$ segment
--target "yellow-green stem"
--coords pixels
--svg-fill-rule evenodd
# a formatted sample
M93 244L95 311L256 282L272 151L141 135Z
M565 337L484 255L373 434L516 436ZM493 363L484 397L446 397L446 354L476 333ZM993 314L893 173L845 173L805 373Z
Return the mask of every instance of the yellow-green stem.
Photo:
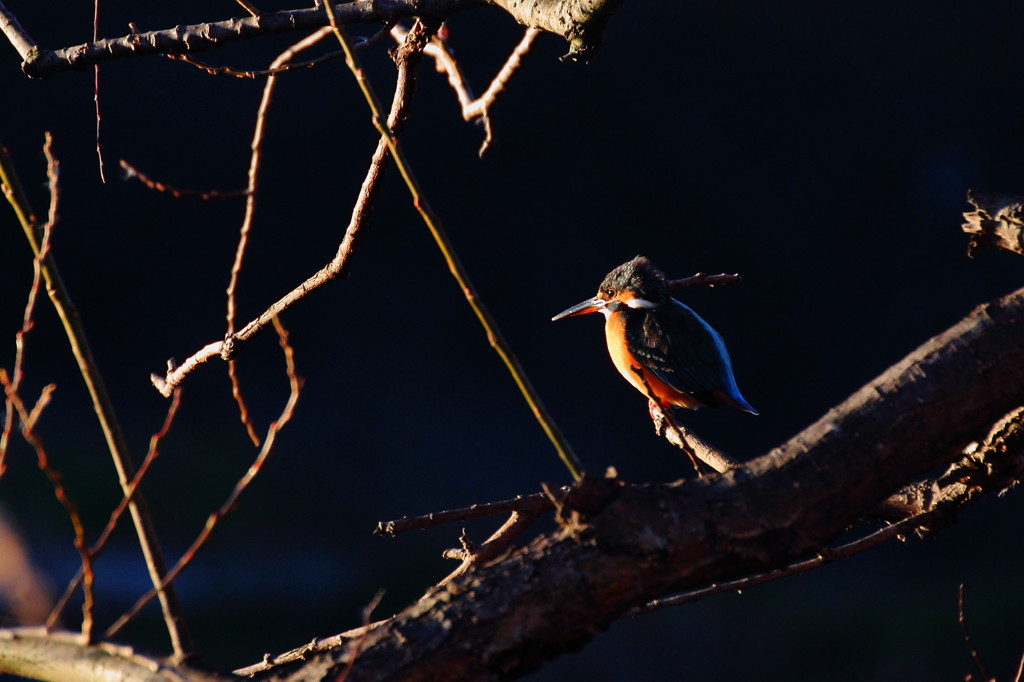
M66 289L51 253L39 255L42 248L40 226L30 206L6 149L0 143L0 181L36 257L40 259L40 265L48 295L60 319L87 389L114 463L123 492L128 495L134 467L101 374L98 369L80 319ZM158 586L166 571L161 550L141 491L136 490L128 505L152 581ZM182 659L192 654L192 643L184 622L181 607L171 585L160 591L160 601L175 657Z
M335 34L346 56L346 63L354 75L370 109L373 124L384 140L412 197L413 203L441 252L452 274L484 329L491 344L505 365L541 427L554 446L559 456L575 480L582 478L583 468L568 442L550 416L519 362L512 353L496 322L477 295L469 278L441 225L422 192L409 164L381 113L379 102L368 80L363 73L350 40L342 28L337 24L330 2L325 2L324 6Z

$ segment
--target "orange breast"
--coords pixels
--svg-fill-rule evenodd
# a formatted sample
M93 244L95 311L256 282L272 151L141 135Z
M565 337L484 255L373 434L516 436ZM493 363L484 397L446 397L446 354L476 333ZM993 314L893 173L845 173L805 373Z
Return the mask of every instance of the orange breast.
M702 406L704 404L689 395L676 390L659 379L642 365L629 351L625 333L625 316L618 311L608 316L605 326L606 340L612 362L623 377L640 392L649 398L654 395L662 407L676 406L689 408Z

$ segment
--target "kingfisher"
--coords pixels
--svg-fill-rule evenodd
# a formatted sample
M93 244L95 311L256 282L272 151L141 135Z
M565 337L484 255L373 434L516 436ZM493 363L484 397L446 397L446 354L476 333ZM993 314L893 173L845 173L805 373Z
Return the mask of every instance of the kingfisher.
M638 256L611 271L603 280L596 296L581 302L554 316L552 320L598 312L604 314L606 342L613 364L628 382L669 414L672 407L691 408L729 406L754 414L759 414L742 396L735 381L729 356L721 336L692 309L670 296L668 279L646 257Z

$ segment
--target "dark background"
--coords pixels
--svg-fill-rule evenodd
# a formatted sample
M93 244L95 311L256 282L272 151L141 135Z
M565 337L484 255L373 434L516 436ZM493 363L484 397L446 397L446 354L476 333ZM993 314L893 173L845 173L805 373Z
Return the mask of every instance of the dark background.
M1024 194L1024 7L1015 2L757 3L698 2L625 4L593 65L561 63L565 42L544 35L494 113L497 144L481 161L475 156L483 131L462 122L445 80L426 65L403 143L426 192L484 298L550 409L589 470L614 465L628 481L668 481L690 474L684 457L652 435L644 401L610 367L598 318L549 323L551 315L592 294L605 272L640 252L675 277L701 272L742 272L743 285L686 293L684 298L724 335L741 388L762 415L704 410L686 418L699 433L743 460L775 447L977 304L1021 286L1020 257L986 253L970 261L960 226L966 188ZM439 552L457 544L458 525L389 540L370 536L375 522L523 494L569 478L480 330L395 174L389 176L348 280L334 282L284 315L306 388L268 466L178 583L199 647L215 663L231 667L359 625L361 609L381 587L387 590L376 616L397 612L453 567ZM62 170L60 217L53 245L137 460L168 406L147 381L172 356L180 360L224 334L224 290L243 213L242 200L173 199L122 179L118 158L181 188L242 189L261 82L214 77L159 57L109 63L101 69L102 138L108 183L98 181L90 71L29 82L13 49L0 50L0 133L39 212L46 206L43 130L52 131ZM966 584L972 633L991 674L1011 679L1024 646L1020 492L978 504L936 539L891 545L800 577L615 624L597 643L532 675L531 680L960 679L973 668L956 622L956 585ZM338 61L282 78L270 111L254 231L240 286L240 324L331 259L376 138L347 69ZM255 456L237 420L223 365L212 361L186 380L183 408L146 488L166 552L176 559ZM52 309L43 301L28 347L26 397L53 381L59 386L39 428L95 536L119 495L112 467ZM25 444L15 443L0 490L4 512L24 531L36 562L60 590L77 567L68 523ZM522 33L501 10L486 8L453 17L450 41L479 92ZM31 273L30 252L9 209L0 210L0 366L9 367ZM122 36L131 20L144 30L238 15L233 2L132 3L102 2L100 34ZM97 565L100 624L105 626L147 588L145 573L127 525ZM277 416L288 393L275 337L267 333L240 356L243 387L261 429ZM57 48L90 39L92 7L9 0L6 5L43 47ZM298 35L237 43L204 59L241 68L262 68ZM120 637L164 652L156 606ZM380 45L362 55L381 98L389 101L393 71ZM468 526L477 541L493 530L495 521Z

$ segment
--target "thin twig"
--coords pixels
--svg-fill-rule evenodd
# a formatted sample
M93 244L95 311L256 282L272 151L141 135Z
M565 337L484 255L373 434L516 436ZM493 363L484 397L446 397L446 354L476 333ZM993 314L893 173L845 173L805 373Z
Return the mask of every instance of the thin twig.
M397 140L382 117L379 102L359 63L350 39L338 23L330 2L325 7L335 34L346 53L346 63L356 79L370 109L372 122L387 144L396 165L412 197L412 203L431 233L453 276L484 329L489 342L506 366L538 422L554 446L559 456L575 480L582 478L583 468L567 440L547 410L494 319L478 295L439 220L422 191Z
M159 431L152 436L147 454L132 480L128 492L113 511L102 533L89 550L94 560L105 547L106 543L146 473L159 454L159 443L168 434L180 404L181 389L176 389L163 423ZM55 628L68 601L83 578L83 571L80 569L69 583L64 593L53 608L46 622L46 627L50 629Z
M343 672L334 682L345 682L351 672L366 639L371 630L366 626L370 624L373 612L378 606L384 595L384 590L380 589L375 595L368 605L363 610L362 619L362 623L364 630L363 634L357 639L349 655L349 659Z
M895 537L902 537L912 532L919 525L927 522L934 513L928 512L880 529L864 537L832 549L824 550L812 558L794 563L771 571L726 582L713 584L706 587L666 598L653 600L644 605L631 609L625 613L623 617L633 617L664 608L673 607L697 601L716 594L727 592L737 592L790 575L804 573L829 563L849 557Z
M465 553L457 558L462 559L461 565L439 582L436 587L442 587L448 584L477 565L482 565L498 557L510 547L518 536L538 518L540 512L532 510L513 511L503 525L497 530L482 544L476 547L464 547Z
M465 121L469 122L479 118L484 125L485 137L478 153L482 157L493 141L493 133L490 115L491 109L498 99L530 50L534 41L541 33L540 29L528 28L522 38L481 97L474 97L458 62L450 50L445 38L435 35L425 49L425 53L435 60L437 71L447 75L449 84L455 93L460 105L462 115ZM404 37L404 29L397 26L391 32L397 39Z
M742 277L737 274L727 274L709 275L702 273L697 273L691 276L674 280L669 280L667 284L669 291L676 291L681 289L699 286L713 287L721 285L734 284L742 283Z
M23 316L22 328L15 335L15 357L11 375L11 391L16 394L19 390L23 375L24 355L27 338L34 325L34 313L42 278L42 259L48 254L50 246L50 236L57 219L57 191L50 191L50 205L47 222L43 227L40 251L33 259L33 276ZM3 430L0 434L0 476L5 472L5 458L14 422L15 410L13 402L10 398L5 398L5 417Z
M370 632L390 622L393 616L376 622L368 623L332 636L314 639L302 646L280 654L272 656L268 655L259 663L234 670L235 675L241 677L250 677L258 673L298 660L305 660L310 656L316 653L336 650L348 642L366 638Z
M166 397L199 365L214 357L232 356L254 336L267 326L271 320L311 292L330 281L345 274L358 247L363 227L367 222L390 156L386 140L382 138L378 142L351 213L350 221L333 259L229 338L207 344L179 366L169 362L167 373L163 376L152 374L150 378L157 390ZM416 36L424 31L416 25L408 42L398 49L395 58L397 69L396 87L388 120L392 133L398 135L404 126L411 105L419 52L411 48L422 40Z
M275 317L273 325L279 336L279 340L284 356L290 389L289 397L278 419L270 424L260 451L252 464L243 476L239 479L226 500L218 510L210 514L202 530L190 546L170 571L166 575L160 585L144 594L131 608L106 630L105 637L111 638L144 606L156 595L158 590L165 589L189 564L223 518L236 507L241 496L259 473L274 450L279 432L292 418L303 380L296 374L293 351L288 342L287 333L279 320Z
M242 70L227 66L215 66L200 61L188 54L173 54L165 55L170 59L183 62L193 66L211 75L217 76L224 75L242 79L254 79L300 69L311 68L327 61L344 57L344 51L338 50L307 61L284 64L278 67L261 70ZM361 39L356 44L357 49L362 49L379 41L391 28L393 22L389 22L369 38Z
M964 641L967 647L971 658L980 673L982 680L986 682L991 679L988 674L981 658L973 642L967 625L965 603L964 586L961 582L958 587L957 596L957 617L963 636Z
M213 199L232 198L246 195L248 190L235 190L223 191L213 190L209 191L180 189L153 179L142 172L122 158L118 163L125 172L126 178L134 178L140 181L147 187L155 191L167 193L176 198L188 196L195 196L203 200Z
M245 0L237 0L235 1L253 17L258 17L260 13L253 5Z
M241 79L253 79L275 75L294 70L311 68L324 62L344 57L344 53L339 50L310 60L282 65L278 67L259 70L243 70L224 65L216 66L202 62L187 54L178 54L166 55L170 59L182 62L193 66L210 75L219 76L228 76Z
M93 95L95 112L95 137L99 176L102 183L106 183L102 150L100 139L101 127L101 118L99 92L100 88L99 71L99 64L93 65L94 91ZM99 0L94 0L93 23L93 42L98 41L98 28Z
M61 277L52 253L41 256L42 272L49 298L59 317L89 394L113 461L123 493L127 496L129 483L134 474L134 467L101 374L94 359L84 328ZM4 193L13 207L29 243L38 258L42 250L42 237L40 228L19 181L12 162L4 147L0 143L0 181L4 188ZM166 569L145 500L140 491L132 497L129 507L150 577L154 585L158 585ZM160 592L160 602L175 658L181 661L192 653L192 643L184 622L181 607L171 586ZM48 165L49 172L55 177L50 181L55 193L57 164L51 161ZM44 151L49 155L50 137L47 133Z
M251 148L245 209L234 260L227 289L226 338L230 338L235 333L236 301L236 292L255 212L255 203L266 117L278 76L273 74L267 78L257 113ZM250 439L256 447L260 447L260 439L252 422L241 389L234 358L227 358L232 394L239 409L239 417ZM325 27L297 42L281 53L270 65L271 71L290 61L300 52L311 47L328 35L331 30Z
M535 493L528 495L522 495L512 499L489 503L475 504L465 508L431 513L423 516L409 517L378 523L377 528L373 531L375 535L394 537L400 533L410 530L421 530L443 524L462 521L469 519L518 511L523 512L538 513L555 508L548 494L542 493ZM558 488L563 494L568 492L568 487Z
M83 589L83 595L81 633L86 644L93 644L93 611L94 601L92 557L85 538L85 530L76 506L65 490L60 473L50 464L48 455L40 439L33 429L35 418L31 417L20 397L13 389L13 384L4 369L0 368L0 383L4 388L7 400L14 405L22 424L22 436L36 452L38 465L53 487L55 496L65 509L71 523L74 534L74 545L80 557Z

